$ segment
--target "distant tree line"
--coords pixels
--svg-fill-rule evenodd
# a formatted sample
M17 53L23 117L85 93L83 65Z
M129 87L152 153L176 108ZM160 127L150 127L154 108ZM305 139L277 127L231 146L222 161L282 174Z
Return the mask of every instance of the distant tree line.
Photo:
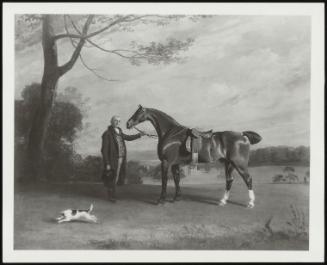
M268 147L256 149L251 151L249 164L250 166L271 165L298 165L309 166L310 162L310 148L303 146L296 147L278 146L271 146L273 147Z

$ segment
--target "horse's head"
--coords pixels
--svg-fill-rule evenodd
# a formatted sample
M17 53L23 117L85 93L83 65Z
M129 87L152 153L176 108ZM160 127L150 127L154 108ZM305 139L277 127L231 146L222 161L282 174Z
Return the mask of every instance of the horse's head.
M127 122L126 126L128 130L129 129L130 129L136 125L145 121L147 117L146 112L146 108L142 107L144 106L139 105L138 109L136 111Z

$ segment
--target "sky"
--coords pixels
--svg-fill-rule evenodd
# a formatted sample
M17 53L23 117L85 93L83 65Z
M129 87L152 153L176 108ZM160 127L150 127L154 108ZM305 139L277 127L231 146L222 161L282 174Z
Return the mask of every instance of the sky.
M127 119L136 111L138 104L163 111L185 126L217 131L231 130L240 131L251 130L260 134L263 139L255 148L280 145L295 146L302 145L309 146L310 138L310 18L303 16L214 16L196 22L186 19L180 20L163 27L151 25L140 25L132 32L118 32L106 35L97 41L107 48L127 48L131 41L146 43L153 41L164 41L168 38L188 39L193 38L195 43L186 51L179 54L185 58L185 62L166 65L155 65L143 64L139 66L132 65L127 61L115 55L108 54L94 48L84 48L81 53L89 66L97 68L104 77L119 80L114 82L110 82L100 79L84 68L80 62L76 63L71 71L61 78L58 85L58 92L62 92L68 86L76 87L79 93L89 100L87 114L83 121L89 125L78 134L75 143L76 151L82 154L100 154L101 136L108 126L113 115L121 115L123 132L130 134L137 133L133 130L127 130L125 126ZM43 58L41 42L15 52L15 97L18 99L24 86L42 80ZM150 150L156 148L157 139L144 137L138 140L128 143L128 150ZM68 60L72 52L71 44L65 40L58 43L59 62L63 63ZM154 130L147 122L138 127L147 131Z

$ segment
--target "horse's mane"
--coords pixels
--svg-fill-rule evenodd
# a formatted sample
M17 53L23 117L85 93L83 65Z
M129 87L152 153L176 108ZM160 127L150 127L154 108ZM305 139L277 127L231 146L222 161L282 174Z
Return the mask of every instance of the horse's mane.
M175 125L179 126L183 126L179 123L173 118L167 114L162 111L152 108L146 108L146 109L151 111L152 112L159 114L164 117L170 121Z

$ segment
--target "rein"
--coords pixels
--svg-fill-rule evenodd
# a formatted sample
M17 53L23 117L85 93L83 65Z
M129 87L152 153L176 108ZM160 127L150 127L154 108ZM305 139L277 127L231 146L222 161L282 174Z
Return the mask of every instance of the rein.
M138 132L142 133L147 136L153 138L158 138L158 136L153 134L149 134L139 129L135 126L133 128L137 130Z

